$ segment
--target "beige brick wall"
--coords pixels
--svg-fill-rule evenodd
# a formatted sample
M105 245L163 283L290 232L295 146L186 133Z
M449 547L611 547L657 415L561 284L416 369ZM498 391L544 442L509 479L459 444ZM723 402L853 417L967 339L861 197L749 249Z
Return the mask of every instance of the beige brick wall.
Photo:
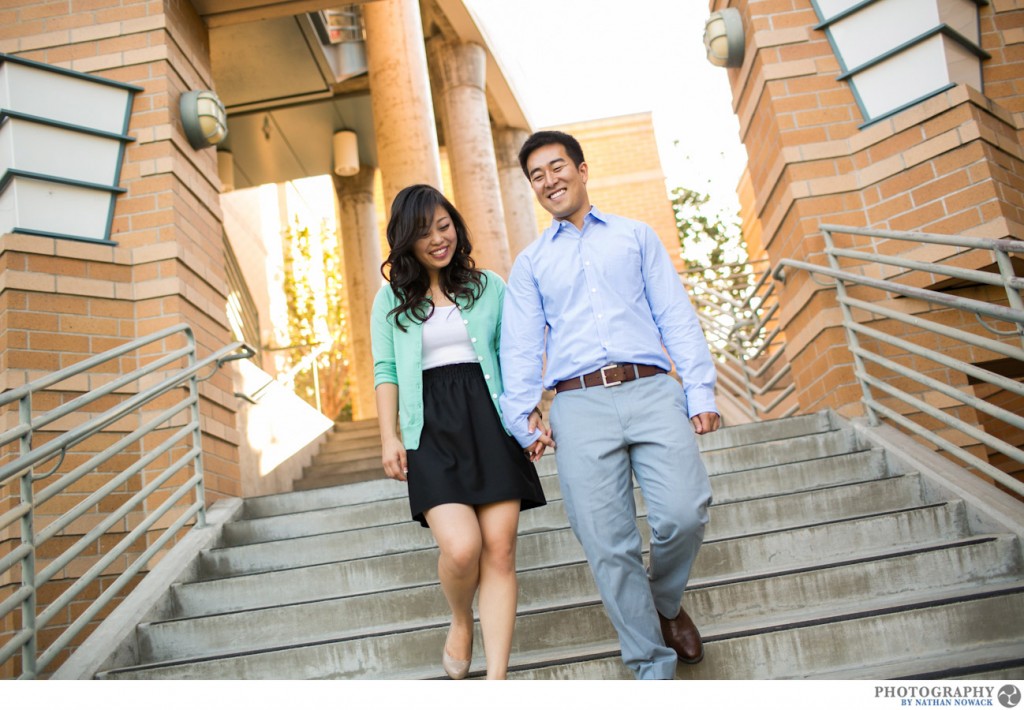
M0 9L0 51L138 86L128 133L136 140L127 146L119 184L128 191L116 201L111 246L16 235L0 235L0 385L7 389L132 339L178 323L187 323L194 331L201 357L231 341L225 313L226 288L215 151L191 149L182 132L177 107L181 92L211 86L207 30L189 3L176 1L89 0L81 2L5 3ZM240 493L235 402L230 374L221 372L200 386L207 501ZM121 537L118 531L102 538L39 594L52 599L85 566L91 564ZM104 579L43 632L51 640L110 579ZM78 530L55 538L41 553L50 556L81 538ZM54 515L80 499L81 493L71 492L53 501ZM55 401L67 400L89 384L79 382L54 395ZM15 493L9 485L0 490L0 510L10 509ZM126 358L109 366L112 375L136 366L136 359ZM13 530L0 537L0 554L12 548ZM160 354L153 348L139 356L139 363L151 360ZM16 675L17 662L0 669L0 676ZM158 493L145 504L154 509L167 493ZM123 569L132 554L130 550L112 571ZM0 628L0 644L11 627Z
M818 21L809 0L715 1L710 8L735 7L744 15L750 55L742 68L728 70L749 160L750 190L745 192L744 222L763 226L762 245L773 260L788 258L819 260L824 244L817 226L825 222L902 230L915 230L997 237L1024 237L1024 154L1020 143L1019 92L1020 40L1015 37L1024 13L1004 2L982 7L983 41L994 60L985 63L986 87L998 87L985 96L961 86L862 130L863 121L848 85L835 79L840 69L824 33L812 28ZM784 290L783 321L804 410L832 407L848 413L859 413L857 390L836 386L847 373L849 356L842 357L843 343L827 335L837 318L827 314L836 307L829 293L812 294L799 272Z

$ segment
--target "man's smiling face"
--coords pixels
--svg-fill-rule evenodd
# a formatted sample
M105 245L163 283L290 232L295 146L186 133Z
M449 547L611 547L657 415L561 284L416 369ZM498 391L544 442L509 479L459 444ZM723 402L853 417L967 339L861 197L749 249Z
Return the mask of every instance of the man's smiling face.
M586 187L588 169L585 161L577 167L568 156L565 149L561 144L553 143L538 148L531 153L527 160L527 170L531 185L542 207L557 219L571 221L579 226L590 205Z

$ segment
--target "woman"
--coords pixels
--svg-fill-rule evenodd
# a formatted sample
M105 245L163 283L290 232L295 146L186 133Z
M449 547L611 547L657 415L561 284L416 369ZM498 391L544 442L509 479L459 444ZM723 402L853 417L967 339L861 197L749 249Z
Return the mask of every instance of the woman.
M544 451L543 443L524 452L502 426L498 402L502 385L497 353L505 285L496 273L475 269L466 224L441 192L425 184L404 188L394 199L386 235L391 251L381 270L391 269L373 304L372 331L376 394L386 476L407 482L412 517L431 530L440 550L438 569L441 586L453 614L442 655L443 668L452 679L464 678L469 671L473 638L472 600L479 586L479 613L489 680L506 676L516 612L515 550L519 511L546 504L534 463ZM541 426L540 412L531 415L531 427Z

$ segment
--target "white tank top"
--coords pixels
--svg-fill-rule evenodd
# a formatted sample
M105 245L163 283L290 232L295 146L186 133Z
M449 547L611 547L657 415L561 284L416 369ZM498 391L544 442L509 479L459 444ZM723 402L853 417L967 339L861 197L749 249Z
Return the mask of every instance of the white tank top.
M422 370L458 363L479 362L473 347L461 313L455 305L450 306L435 306L433 313L422 325Z

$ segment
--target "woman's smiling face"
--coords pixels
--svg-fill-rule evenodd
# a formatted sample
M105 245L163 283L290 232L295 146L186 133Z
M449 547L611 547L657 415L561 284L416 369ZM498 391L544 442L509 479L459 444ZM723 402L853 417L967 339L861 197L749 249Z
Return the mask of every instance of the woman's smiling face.
M430 272L436 274L450 263L454 255L457 242L457 234L452 220L448 212L444 207L439 205L435 209L432 221L413 245L413 254L419 263Z

